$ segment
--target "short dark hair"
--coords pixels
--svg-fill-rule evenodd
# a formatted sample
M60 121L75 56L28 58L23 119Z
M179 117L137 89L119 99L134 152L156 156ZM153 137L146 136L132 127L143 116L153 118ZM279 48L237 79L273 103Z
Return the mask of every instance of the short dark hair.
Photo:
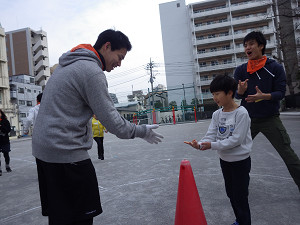
M1 110L3 109L0 109L1 115L1 119L6 119L7 121L7 117L6 114Z
M263 34L259 31L253 31L249 33L245 36L245 37L243 41L243 44L246 44L244 43L250 40L254 40L259 44L257 45L262 45L265 47L262 50L262 52L263 56L265 54L266 40Z
M43 93L39 93L41 94L38 94L36 98L38 102L41 102Z
M132 46L127 36L120 31L116 31L111 29L108 29L99 34L98 38L94 46L93 47L97 50L99 50L106 42L110 42L111 44L111 49L112 51L119 50L123 48L126 48L127 51L130 51L132 47Z
M234 98L235 93L237 89L237 85L238 85L235 79L226 74L222 75L217 75L213 80L210 85L210 91L211 93L220 91L224 91L226 95L229 91L233 91L232 98Z

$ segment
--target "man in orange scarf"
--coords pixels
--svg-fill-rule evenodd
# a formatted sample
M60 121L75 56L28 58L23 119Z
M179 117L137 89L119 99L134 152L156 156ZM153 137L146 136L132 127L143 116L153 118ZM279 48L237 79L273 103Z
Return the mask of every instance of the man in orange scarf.
M241 99L241 105L247 109L251 120L251 133L253 140L259 132L263 133L266 137L275 148L284 161L292 177L300 190L300 160L290 145L291 144L289 136L279 116L280 100L284 99L286 88L286 76L282 65L278 64L274 59L268 59L265 55L266 39L262 33L254 31L246 35L243 42L246 55L248 58L248 62L237 67L234 74L234 77L238 83L238 89L235 96L237 99Z

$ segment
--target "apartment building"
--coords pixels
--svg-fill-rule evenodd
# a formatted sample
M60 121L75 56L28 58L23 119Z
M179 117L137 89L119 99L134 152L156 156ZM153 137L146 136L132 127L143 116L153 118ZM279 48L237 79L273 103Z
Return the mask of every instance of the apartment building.
M242 42L246 34L252 31L262 31L267 40L266 55L271 58L277 57L278 53L276 37L275 33L276 29L272 4L272 0L208 0L186 5L184 0L178 0L176 1L160 4L161 25L167 84L168 88L185 84L194 84L194 89L187 90L186 97L188 102L195 96L202 102L207 99L212 98L209 88L209 84L216 75L221 74L226 74L233 75L235 68L241 64L247 62ZM182 76L174 77L174 66L177 65L184 65L185 70L182 74ZM169 101L176 100L178 105L178 95L169 92Z
M42 87L38 85L35 85L34 77L29 75L23 75L14 75L9 77L10 93L11 100L12 104L17 105L18 107L18 118L19 116L18 126L19 134L23 136L23 126L27 116L28 116L29 110L37 104L36 99L37 95L41 93L42 93Z
M0 108L6 115L11 124L12 128L11 136L17 135L16 133L18 122L18 118L17 109L16 105L11 104L10 97L9 81L7 65L7 58L5 40L5 34L4 27L3 29L0 23Z
M22 29L6 32L6 43L8 63L8 70L9 76L22 74L26 74L34 76L36 84L43 87L47 84L46 83L50 76L49 58L48 53L47 33L43 30L35 31L29 28Z

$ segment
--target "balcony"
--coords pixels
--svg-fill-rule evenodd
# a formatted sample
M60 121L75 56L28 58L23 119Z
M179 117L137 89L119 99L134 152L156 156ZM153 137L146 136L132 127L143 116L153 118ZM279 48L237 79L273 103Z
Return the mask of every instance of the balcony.
M250 10L257 8L265 7L272 4L272 1L270 0L263 0L265 1L259 0L252 0L254 1L244 2L233 4L231 6L231 10L232 12L237 11L246 10L252 9Z
M33 58L34 61L38 61L39 60L43 57L47 57L47 52L43 50L39 51L37 53Z
M50 72L49 74L49 68L44 69L46 70L42 70L35 76L35 80L39 83L43 80L45 80L45 78L49 76Z
M258 8L265 7L272 4L271 0L263 0L265 1L259 0L252 0L254 1L242 2L234 4L231 5L231 11L234 12L243 10L248 9L253 9ZM210 16L225 14L229 13L230 11L229 6L225 6L226 5L216 8L212 8L203 10L193 11L195 12L191 13L191 18L195 19L198 18L202 18Z
M41 49L42 47L46 47L47 45L46 40L40 40L35 44L34 45L32 48L32 49L34 52Z
M225 8L211 9L213 10L199 11L195 12L191 14L191 18L195 19L196 18L200 18L216 15L225 14L229 13L229 7L223 7Z
M230 25L230 22L226 21L228 22L215 23L208 25L195 25L195 32L210 30L216 29L219 28L230 27L231 23Z
M205 58L216 57L216 56L229 55L234 54L234 52L233 48L224 50L211 51L213 52L197 53L197 56L196 54L195 59L201 58L201 59Z
M199 67L198 72L201 72L199 73L204 72L213 71L227 69L231 69L236 67L236 64L233 62L234 63L222 64L210 66Z
M48 65L46 65L44 60L40 60L39 62L38 60L38 64L34 66L34 70L36 71L40 71L42 69L46 66Z

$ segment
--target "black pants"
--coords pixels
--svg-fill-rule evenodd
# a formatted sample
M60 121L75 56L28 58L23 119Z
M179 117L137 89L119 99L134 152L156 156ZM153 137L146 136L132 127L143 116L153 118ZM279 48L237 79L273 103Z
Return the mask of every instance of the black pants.
M6 165L9 165L10 161L10 159L9 152L3 152L3 157L4 155ZM0 171L1 169L1 154L0 156Z
M251 169L251 159L249 156L247 159L239 161L233 162L227 162L221 159L220 158L220 163L225 183L225 187L228 198L229 197L234 213L236 217L236 221L241 225L251 225L251 217L249 205L248 200L248 196L249 192L248 190L250 178L249 174Z
M96 140L98 151L98 158L104 159L104 148L103 143L104 137L94 137L95 142Z

